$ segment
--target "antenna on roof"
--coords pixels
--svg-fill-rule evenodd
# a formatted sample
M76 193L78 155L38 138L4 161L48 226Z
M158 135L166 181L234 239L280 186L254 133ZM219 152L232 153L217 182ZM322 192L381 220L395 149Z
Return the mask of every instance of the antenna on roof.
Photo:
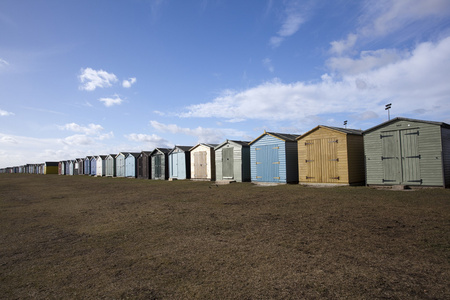
M389 111L388 112L388 120L390 120L390 111L392 103L387 104L385 106L385 110Z
M343 124L345 127L346 130L347 126L347 121L346 119L343 123Z

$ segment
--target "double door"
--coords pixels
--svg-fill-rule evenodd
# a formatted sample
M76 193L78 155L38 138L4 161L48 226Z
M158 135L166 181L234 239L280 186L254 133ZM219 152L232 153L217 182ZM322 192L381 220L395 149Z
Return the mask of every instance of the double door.
M419 129L406 129L408 130L392 131L383 131L380 137L382 141L382 159L383 177L382 179L383 183L392 184L421 184L422 182L420 171L420 162L421 156L419 153Z

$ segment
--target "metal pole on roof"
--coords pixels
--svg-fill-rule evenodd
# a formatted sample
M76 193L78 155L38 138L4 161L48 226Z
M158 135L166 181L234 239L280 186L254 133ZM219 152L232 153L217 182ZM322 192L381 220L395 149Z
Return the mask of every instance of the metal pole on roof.
M345 128L347 128L347 120L345 120L343 124L344 124Z
M388 112L388 120L390 120L390 111L392 103L387 104L385 106L385 110L389 111Z

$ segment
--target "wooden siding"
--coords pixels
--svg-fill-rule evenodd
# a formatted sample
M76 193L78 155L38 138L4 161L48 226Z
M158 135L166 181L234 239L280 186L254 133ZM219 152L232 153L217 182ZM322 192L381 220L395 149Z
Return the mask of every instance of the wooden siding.
M191 171L190 166L190 151L185 149L189 149L193 147L181 146L182 147L175 146L174 150L171 150L168 156L169 164L169 178L178 179L180 180L189 179Z
M445 187L450 187L450 129L448 128L443 128L441 129L442 151L443 165L444 179L444 183Z
M111 177L115 177L116 175L116 161L115 156L117 155L108 155L105 160L105 176Z
M397 120L375 129L364 133L364 147L366 167L366 183L369 185L384 185L397 184L412 185L441 186L444 184L443 179L443 172L441 134L441 129L439 125L410 120ZM416 161L413 165L416 170L412 170L411 162L405 163L408 158L412 158ZM414 140L405 140L406 135L414 136ZM386 144L392 135L392 145ZM419 176L418 179L407 178L414 175ZM408 143L404 145L400 144L402 140ZM390 176L394 178L387 178L384 176ZM399 172L395 175L393 172Z
M125 158L125 176L128 177L136 178L138 173L137 164L137 159L136 154L128 153Z
M151 175L151 165L150 152L141 152L137 160L138 168L138 178L145 179L150 179Z
M120 153L116 156L115 161L116 159L116 177L125 177L126 175L125 167L126 169L125 161L126 157L124 153Z
M249 146L243 146L232 141L228 141L217 148L216 147L215 153L216 175L216 180L233 180L237 182L250 181L250 155ZM228 153L224 157L224 152Z
M96 157L92 157L91 159L90 166L91 166L90 173L91 176L96 176L97 168L97 159Z
M152 173L151 178L157 180L164 180L168 179L168 164L167 153L163 153L159 151L151 155L151 165Z
M362 135L347 135L347 149L348 171L348 183L353 185L354 184L359 184L363 185L365 182L365 177L364 154L364 143Z
M251 143L250 148L251 181L258 182L272 182L279 183L298 182L298 177L297 142L287 142L267 134L260 137L258 140Z
M104 156L100 156L97 158L96 165L96 176L101 177L106 175L106 157Z
M215 153L214 149L210 147L205 145L200 144L191 149L190 153L191 169L191 179L215 180L216 171L215 168Z

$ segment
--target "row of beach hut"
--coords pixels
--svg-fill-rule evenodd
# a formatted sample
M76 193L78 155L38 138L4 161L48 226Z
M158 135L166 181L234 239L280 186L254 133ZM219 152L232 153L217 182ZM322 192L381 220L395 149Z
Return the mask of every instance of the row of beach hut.
M354 185L396 185L439 186L448 187L450 183L450 125L442 122L425 121L406 118L395 118L364 131L320 125L301 135L265 132L251 142L227 140L221 144L212 144L200 143L195 146L176 146L172 149L164 148L157 148L152 151L132 152L122 152L118 154L101 155L57 162L57 172L54 168L55 163L51 163L52 171L62 175L82 175L141 178L161 180L176 179L231 181L244 181L278 183L323 184Z

